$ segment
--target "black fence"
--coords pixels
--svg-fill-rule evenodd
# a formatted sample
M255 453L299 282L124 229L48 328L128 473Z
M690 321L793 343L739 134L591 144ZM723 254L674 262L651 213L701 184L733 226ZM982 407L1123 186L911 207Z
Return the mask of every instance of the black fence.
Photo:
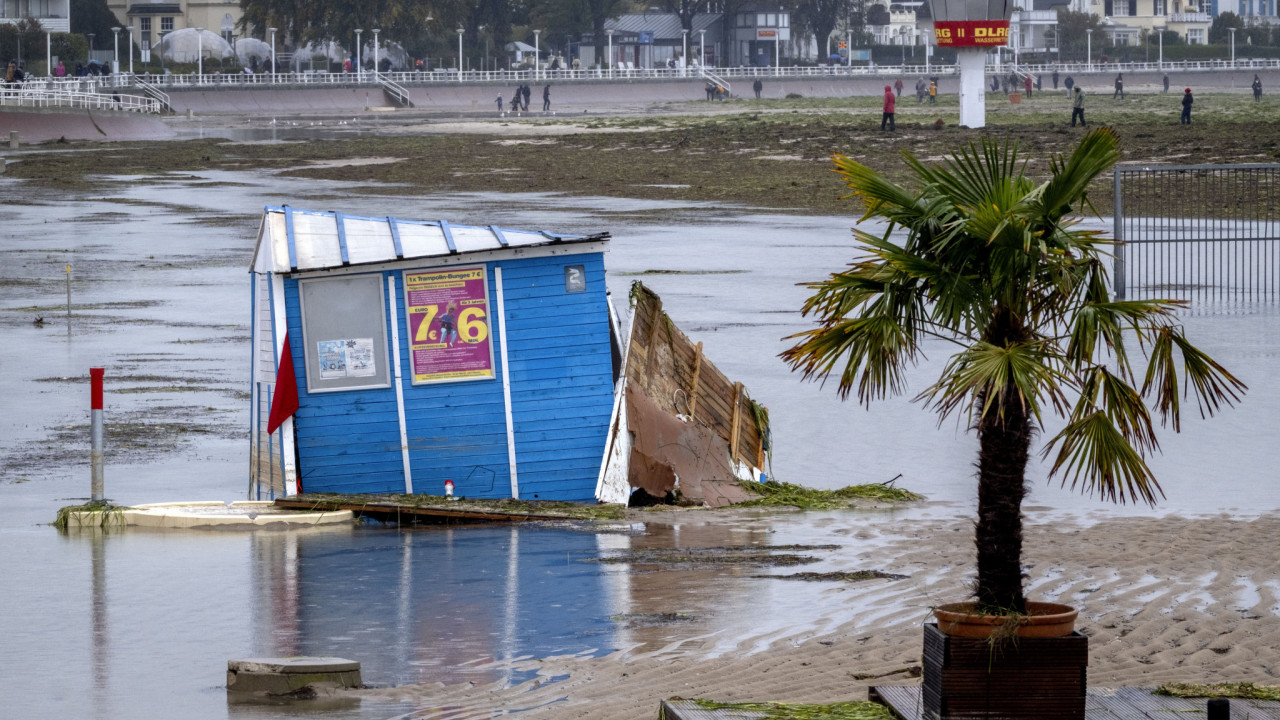
M1214 300L1276 301L1280 296L1280 165L1250 165L1144 166L1126 165L1116 167L1114 185L1114 236L1117 242L1113 280L1116 298L1159 297Z

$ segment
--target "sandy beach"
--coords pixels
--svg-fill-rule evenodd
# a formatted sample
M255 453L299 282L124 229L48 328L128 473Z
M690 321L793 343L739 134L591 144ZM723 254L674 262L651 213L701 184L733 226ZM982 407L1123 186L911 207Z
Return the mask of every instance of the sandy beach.
M836 617L795 618L805 629L831 622L831 631L739 637L735 652L712 651L709 636L665 645L640 640L635 647L600 658L574 657L530 658L517 663L521 669L538 671L538 678L515 686L429 684L359 691L363 697L407 700L451 718L489 717L493 713L520 711L524 716L555 718L646 718L656 716L659 700L675 696L733 702L762 701L817 703L864 699L871 684L918 684L922 629L930 606L964 596L972 561L969 519L882 522L859 528L859 514L847 513L848 526L834 531L852 538L839 560L846 570L877 569L908 576L901 580L870 580L855 585L830 583L829 593L858 593L859 600ZM1090 637L1089 686L1154 685L1164 682L1248 682L1274 684L1280 672L1280 561L1274 550L1280 517L1270 514L1256 519L1163 517L1109 519L1086 525L1059 519L1043 523L1028 517L1026 553L1030 597L1071 603L1082 610L1078 628ZM715 513L646 513L645 523L709 524L759 522ZM839 523L842 519L824 515L822 523Z

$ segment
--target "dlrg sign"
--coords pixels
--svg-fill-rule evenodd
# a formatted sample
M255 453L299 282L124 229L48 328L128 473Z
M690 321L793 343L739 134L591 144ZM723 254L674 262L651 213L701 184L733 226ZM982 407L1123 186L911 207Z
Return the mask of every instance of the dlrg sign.
M935 21L935 40L938 47L989 47L1006 45L1009 37L1009 22L1005 20L978 20L976 21Z

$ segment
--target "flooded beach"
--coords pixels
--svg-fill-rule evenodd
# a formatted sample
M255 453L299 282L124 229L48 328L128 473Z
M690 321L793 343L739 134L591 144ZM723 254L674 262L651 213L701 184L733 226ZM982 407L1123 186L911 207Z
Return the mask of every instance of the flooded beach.
M842 667L832 690L855 673L891 673L918 659L918 626L939 595L964 585L976 440L903 397L864 409L790 373L776 356L805 324L798 312L808 282L845 266L854 255L849 217L810 216L704 203L499 193L398 195L367 182L357 198L343 184L254 170L111 177L106 195L33 193L22 181L0 176L4 241L0 271L0 399L0 494L8 510L0 518L0 617L7 644L0 670L12 685L5 711L16 717L90 716L103 718L480 717L519 709L541 717L606 717L613 705L583 711L570 693L601 667L596 682L620 682L630 661L644 679L659 660L691 672L702 662L731 674L786 647L811 663L869 637L865 669ZM435 528L356 527L317 531L59 533L48 525L59 507L84 501L89 489L88 367L107 367L107 497L119 504L245 498L248 480L249 262L263 206L283 206L579 233L612 232L605 260L614 301L622 310L632 280L657 290L670 317L771 412L774 446L770 477L822 489L889 480L928 497L919 505L841 512L658 512L607 525ZM1243 403L1208 422L1189 412L1180 435L1165 431L1152 466L1167 495L1157 508L1111 505L1061 489L1036 465L1027 510L1038 548L1073 538L1129 537L1130 551L1116 550L1118 571L1094 570L1084 554L1034 566L1030 584L1042 595L1098 598L1085 609L1100 639L1120 633L1134 603L1245 617L1273 632L1280 609L1273 565L1238 547L1240 557L1162 557L1173 569L1134 560L1132 548L1212 538L1213 518L1221 519L1223 541L1261 545L1280 505L1280 486L1270 481L1280 457L1272 426L1280 391L1280 304L1195 304L1184 316L1188 336L1250 386ZM227 659L296 654L340 656L362 661L367 684L417 689L368 691L329 705L228 705L223 685ZM699 547L730 555L750 547L789 547L732 562L681 564L641 553ZM807 582L787 574L862 570L900 575L857 583ZM916 393L933 381L949 349L940 342L908 379ZM769 559L788 551L804 557L803 567L782 567ZM1270 654L1253 666L1258 681L1277 672ZM1103 662L1101 672L1128 679L1129 665ZM1228 636L1238 628L1203 621L1206 633ZM648 714L671 687L654 681ZM1217 660L1210 674L1228 675L1240 665ZM72 288L69 332L66 308L67 265ZM1150 572L1169 585L1142 584ZM1211 588L1197 601L1197 578Z

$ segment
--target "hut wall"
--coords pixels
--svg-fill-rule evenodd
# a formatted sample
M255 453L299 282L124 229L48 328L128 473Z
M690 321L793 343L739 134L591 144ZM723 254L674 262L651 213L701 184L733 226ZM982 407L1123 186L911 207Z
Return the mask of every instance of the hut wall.
M521 498L592 501L612 403L612 366L602 253L530 258L486 264L495 374L492 380L413 385L402 272L432 269L428 263L380 273L384 289L387 277L395 278L405 416L414 492L442 495L445 479L454 481L456 495L483 498L511 497L499 325L506 321L517 471ZM405 490L394 387L308 394L297 279L286 280L289 334L299 387L300 406L295 419L303 492L398 493ZM586 292L565 293L565 266L583 265L588 279ZM502 267L506 318L498 318L496 267Z
M361 389L311 394L307 392L306 344L309 340L304 336L297 278L287 278L285 282L288 334L298 387L299 408L294 416L299 466L300 492L373 493L402 493L405 487L400 449L398 414L394 388ZM383 348L380 357L387 358L387 350Z
M515 437L521 498L593 501L613 400L612 358L603 256L599 253L568 257L548 257L503 264ZM565 269L567 265L583 265L587 278L586 292L565 293Z

